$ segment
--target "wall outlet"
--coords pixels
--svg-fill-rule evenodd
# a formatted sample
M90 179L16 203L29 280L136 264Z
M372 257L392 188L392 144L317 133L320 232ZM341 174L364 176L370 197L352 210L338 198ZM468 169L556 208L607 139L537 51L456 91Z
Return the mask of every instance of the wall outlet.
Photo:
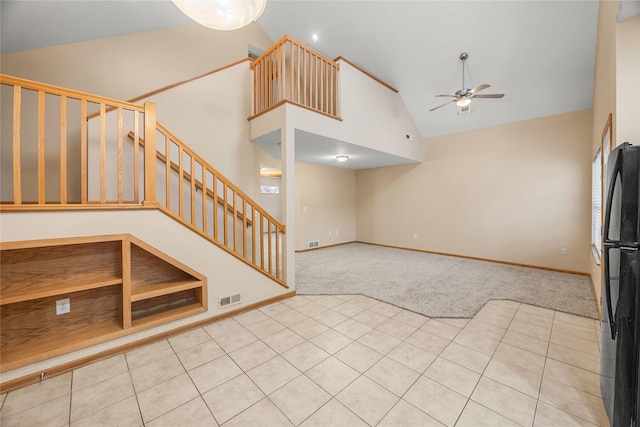
M56 315L58 315L65 314L70 312L70 301L69 297L64 299L56 300Z
M412 236L413 239L416 240L418 239L418 235L417 233L413 233Z
M332 236L332 231L330 231L328 232L329 236Z
M335 233L336 236L340 235L339 234L339 230L336 230Z
M561 248L561 254L563 255L567 255L568 251L568 249L566 248Z

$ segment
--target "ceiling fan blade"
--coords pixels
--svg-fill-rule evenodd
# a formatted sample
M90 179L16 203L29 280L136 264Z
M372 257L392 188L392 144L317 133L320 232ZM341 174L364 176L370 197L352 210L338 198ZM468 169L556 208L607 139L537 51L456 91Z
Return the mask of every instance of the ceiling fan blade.
M484 94L480 95L474 95L473 98L503 98L504 96L504 94Z
M436 95L436 97L451 97L456 98L459 96L455 95L446 95L442 94L440 95Z
M451 103L456 102L456 99L454 99L452 100L447 102L431 109L428 111L433 111L438 109Z
M468 93L473 94L477 93L490 87L491 86L487 84L483 84L479 86L468 91Z

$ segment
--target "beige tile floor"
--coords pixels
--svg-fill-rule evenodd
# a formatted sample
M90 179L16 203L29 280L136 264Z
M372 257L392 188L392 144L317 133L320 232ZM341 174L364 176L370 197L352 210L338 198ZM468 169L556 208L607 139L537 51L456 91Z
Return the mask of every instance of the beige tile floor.
M570 426L608 425L599 392L599 324L594 320L509 301L491 301L472 319L431 319L364 296L298 296L229 318L0 396L0 423L3 427L20 426L291 426Z

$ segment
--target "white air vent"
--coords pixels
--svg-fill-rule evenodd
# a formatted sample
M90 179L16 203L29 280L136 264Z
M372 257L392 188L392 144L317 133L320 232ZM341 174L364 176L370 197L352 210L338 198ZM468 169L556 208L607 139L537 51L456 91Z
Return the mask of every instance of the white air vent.
M227 306L239 304L243 301L242 300L241 294L234 294L234 295L222 297L219 297L219 308L227 307Z
M310 241L309 244L308 248L314 248L319 247L319 241Z

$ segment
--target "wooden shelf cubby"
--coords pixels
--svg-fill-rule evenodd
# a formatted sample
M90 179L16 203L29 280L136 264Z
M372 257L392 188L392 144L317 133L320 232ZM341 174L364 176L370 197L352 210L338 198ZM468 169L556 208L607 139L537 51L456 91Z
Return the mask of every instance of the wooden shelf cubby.
M130 235L118 235L85 237L0 243L0 373L109 340L207 310L206 278L188 267ZM69 298L70 312L56 315L56 300Z

